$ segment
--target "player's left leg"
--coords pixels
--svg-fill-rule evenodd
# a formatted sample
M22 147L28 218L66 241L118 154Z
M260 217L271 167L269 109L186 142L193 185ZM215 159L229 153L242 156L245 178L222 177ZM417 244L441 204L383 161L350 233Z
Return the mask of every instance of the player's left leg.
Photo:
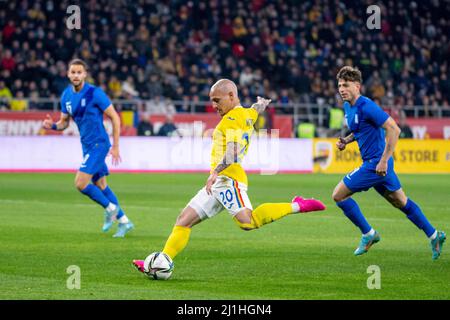
M78 171L75 178L75 185L78 190L82 193L87 196L92 200L99 204L103 207L110 212L114 212L118 211L117 206L110 201L102 192L98 187L91 183L92 175L84 172Z
M262 204L252 211L252 209L244 208L236 214L233 218L240 228L247 231L253 230L278 220L288 215L301 212L321 211L326 209L324 204L318 200L314 199L306 199L296 196L291 203L266 203Z
M353 224L359 228L362 234L360 242L354 253L357 256L365 253L370 249L372 245L379 242L381 238L379 234L369 223L361 211L356 201L351 197L354 193L368 190L379 177L374 172L368 168L368 164L364 165L348 174L338 183L333 192L332 197L338 207L342 210L345 215Z
M110 200L95 183L97 181L102 177L106 176L109 172L105 163L105 159L109 151L109 145L96 144L88 149L83 148L83 160L75 179L75 184L78 190L90 198L104 207L108 215L115 216L119 213L119 206Z
M104 224L102 228L102 232L106 232L110 230L116 220L119 222L117 232L112 237L124 237L126 233L133 229L134 225L129 219L120 206L118 200L116 196L107 183L106 176L109 173L105 164L102 171L93 176L92 182L98 187L99 187L103 194L113 203L119 207L117 215L112 215L107 211L105 211L105 217Z
M178 254L184 250L188 243L190 238L192 227L202 221L200 211L201 213L202 209L195 209L188 204L182 211L178 217L170 235L169 236L162 251L163 253L167 255L173 260ZM133 260L133 264L140 272L145 273L144 260L137 259ZM206 220L207 216L206 215L202 215ZM205 199L207 195L203 195L203 199ZM197 199L193 199L194 201L198 200L199 196Z
M213 192L217 200L222 204L224 208L228 210L239 227L244 230L254 230L264 225L280 219L283 217L293 213L317 211L323 210L327 207L320 201L315 199L307 199L297 196L289 203L266 203L262 204L253 210L251 203L247 194L247 186L232 179L227 177L220 177L223 181Z
M443 244L446 239L445 233L436 229L429 221L423 213L420 207L412 200L406 196L402 188L395 191L389 191L386 186L382 185L376 187L377 192L384 196L393 206L405 213L407 218L418 228L423 231L430 240L430 244L432 251L432 259L434 260L440 257Z
M173 259L185 248L189 240L191 232L193 226L203 221L200 217L196 209L195 209L189 205L185 207L177 218L175 225L173 229L166 242L162 252L166 254Z

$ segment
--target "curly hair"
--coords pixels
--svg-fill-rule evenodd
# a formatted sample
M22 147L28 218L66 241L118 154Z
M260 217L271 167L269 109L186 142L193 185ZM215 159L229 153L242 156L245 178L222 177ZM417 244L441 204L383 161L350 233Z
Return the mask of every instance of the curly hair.
M362 83L362 76L361 72L358 68L349 66L343 66L339 71L336 77L338 81L339 80L342 79L342 80L356 82Z

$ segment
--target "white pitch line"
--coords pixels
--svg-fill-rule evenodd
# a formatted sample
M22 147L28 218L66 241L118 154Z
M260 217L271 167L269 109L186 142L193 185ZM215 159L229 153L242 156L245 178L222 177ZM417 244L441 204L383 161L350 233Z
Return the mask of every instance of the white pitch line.
M94 204L76 203L73 203L53 201L43 202L45 201L31 200L24 200L4 199L0 199L0 203L7 204L26 205L24 204L43 205L50 205L67 206L69 205L79 207L88 207L92 208L97 207L99 206ZM173 210L173 208L163 207L150 205L146 206L127 205L125 209L148 209L169 210Z

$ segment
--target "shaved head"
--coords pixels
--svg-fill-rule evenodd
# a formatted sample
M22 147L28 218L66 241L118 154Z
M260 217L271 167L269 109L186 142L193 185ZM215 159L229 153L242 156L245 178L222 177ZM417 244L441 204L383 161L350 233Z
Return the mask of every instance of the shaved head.
M236 84L232 81L228 79L219 79L211 88L211 92L216 92L220 94L225 94L225 95L231 92L232 93L237 97L237 92L238 90Z
M209 95L214 107L218 112L222 116L232 109L236 106L240 105L238 94L238 90L236 84L232 81L228 79L220 79L211 87Z

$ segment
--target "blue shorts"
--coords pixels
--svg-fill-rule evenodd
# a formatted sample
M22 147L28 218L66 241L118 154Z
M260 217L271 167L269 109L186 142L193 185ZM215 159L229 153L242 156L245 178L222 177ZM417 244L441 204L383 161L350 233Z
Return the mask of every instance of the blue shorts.
M94 182L98 181L102 177L109 175L109 171L105 161L106 157L109 153L110 147L108 144L100 144L98 143L86 148L83 145L83 161L79 169L79 171L92 175L93 175L92 180Z
M388 169L385 176L380 176L376 174L376 167L380 159L374 159L364 162L361 166L345 176L343 180L344 184L354 193L362 191L366 191L373 187L382 195L386 190L393 192L399 190L401 186L400 182L394 170L394 162L392 156L388 161Z

